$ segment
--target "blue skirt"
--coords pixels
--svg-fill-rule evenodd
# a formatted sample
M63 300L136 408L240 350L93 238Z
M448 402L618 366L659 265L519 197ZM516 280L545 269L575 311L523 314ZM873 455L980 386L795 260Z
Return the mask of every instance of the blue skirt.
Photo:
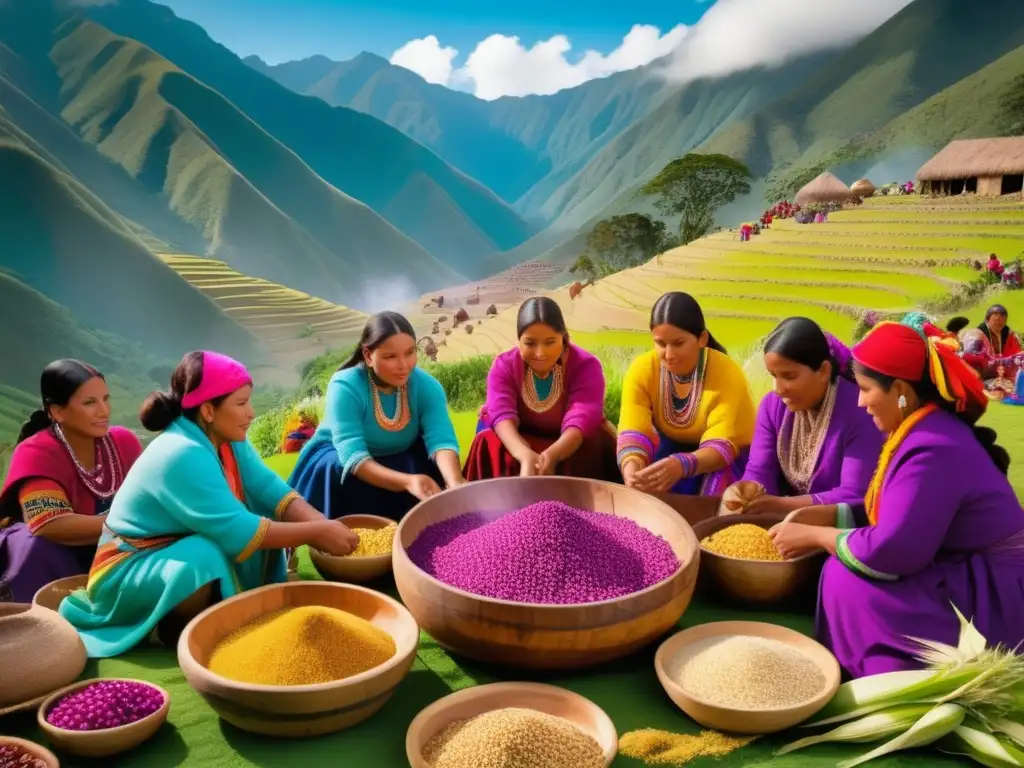
M310 504L331 519L353 514L372 514L399 521L419 500L407 492L390 491L365 482L351 473L341 482L342 468L336 450L331 442L326 441L303 452L288 481L289 485ZM391 470L411 475L420 474L430 476L443 488L444 482L439 469L429 456L422 438L418 438L405 452L384 456L374 456L373 460Z
M721 496L725 489L742 477L749 455L749 448L743 448L732 464L714 472L703 474L681 479L670 490L672 494L711 496ZM668 457L675 453L691 453L698 449L699 445L677 443L659 432L659 442L652 463Z

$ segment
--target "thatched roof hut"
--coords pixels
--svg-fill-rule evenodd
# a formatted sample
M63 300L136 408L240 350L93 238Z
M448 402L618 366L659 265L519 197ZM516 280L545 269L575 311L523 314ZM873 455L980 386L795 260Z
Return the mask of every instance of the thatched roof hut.
M840 179L830 172L824 172L802 188L795 197L795 202L801 206L813 203L830 203L835 202L844 203L848 202L859 203L861 199L850 190Z
M870 180L866 179L860 179L851 186L851 191L860 198L868 198L873 196L876 190L876 188Z
M956 194L964 192L996 196L1020 191L1024 185L1024 137L1004 137L1000 138L961 140L952 142L932 158L919 169L917 177L924 187L922 191L937 194Z

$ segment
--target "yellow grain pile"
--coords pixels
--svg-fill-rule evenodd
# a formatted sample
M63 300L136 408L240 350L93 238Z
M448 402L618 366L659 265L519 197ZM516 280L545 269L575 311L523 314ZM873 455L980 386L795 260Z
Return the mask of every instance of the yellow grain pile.
M640 760L649 765L674 766L682 766L699 757L720 757L748 744L756 737L749 736L733 736L710 730L704 730L697 734L681 734L655 729L640 729L623 734L619 739L619 751L622 755Z
M355 550L349 553L348 557L371 557L391 554L394 538L397 528L397 524L392 524L379 529L359 528L352 529L359 537L359 543Z
M814 662L798 650L782 642L754 636L737 635L726 637L712 637L700 642L682 662L675 665L676 672L673 676L681 687L690 695L720 706L746 710L762 710L799 705L815 697L826 687L826 677Z
M423 751L423 758L431 768L604 768L604 756L600 745L568 720L533 710L520 708L507 708L485 713L471 719L453 722L430 740Z
M392 637L366 620L341 610L322 606L302 606L273 612L243 626L215 646L208 665L210 671L236 681L264 685L287 686L326 683L350 677L382 664L394 656L397 649Z
M748 560L769 561L780 561L785 560L778 551L768 531L760 526L747 523L739 523L720 530L702 539L700 543L703 548L715 554Z

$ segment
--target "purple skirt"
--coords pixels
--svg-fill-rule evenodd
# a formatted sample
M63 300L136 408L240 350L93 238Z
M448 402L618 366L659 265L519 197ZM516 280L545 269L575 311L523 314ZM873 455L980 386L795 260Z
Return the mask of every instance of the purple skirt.
M47 584L58 579L89 573L96 551L96 545L74 546L65 546L31 534L28 528L22 523L16 523L0 530L0 602L31 603L36 591Z

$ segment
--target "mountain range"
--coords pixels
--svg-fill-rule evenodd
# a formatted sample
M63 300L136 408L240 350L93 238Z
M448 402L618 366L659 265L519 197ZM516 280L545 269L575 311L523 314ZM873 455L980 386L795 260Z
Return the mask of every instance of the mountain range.
M282 348L295 321L284 305L301 300L330 314L320 299L364 311L403 306L425 293L481 279L532 258L571 265L594 221L609 214L646 208L633 192L671 159L692 150L724 152L747 162L755 176L754 193L721 213L725 224L762 208L765 188L786 189L828 167L849 176L884 167L892 179L910 177L920 160L950 140L1018 131L999 111L1024 71L1024 5L1017 0L915 0L872 34L846 48L808 54L772 68L760 67L686 81L665 80L660 61L552 94L488 101L437 85L370 53L339 63L320 56L270 67L255 56L242 59L193 23L148 0L0 0L0 290L6 322L0 348L0 443L17 418L6 403L30 401L40 367L58 355L75 354L103 363L128 399L154 385L154 375L187 350L214 346L260 368L279 364L246 316L256 314ZM187 272L179 268L205 258L225 266ZM18 316L35 324L32 334L15 331ZM249 279L262 281L260 310Z

